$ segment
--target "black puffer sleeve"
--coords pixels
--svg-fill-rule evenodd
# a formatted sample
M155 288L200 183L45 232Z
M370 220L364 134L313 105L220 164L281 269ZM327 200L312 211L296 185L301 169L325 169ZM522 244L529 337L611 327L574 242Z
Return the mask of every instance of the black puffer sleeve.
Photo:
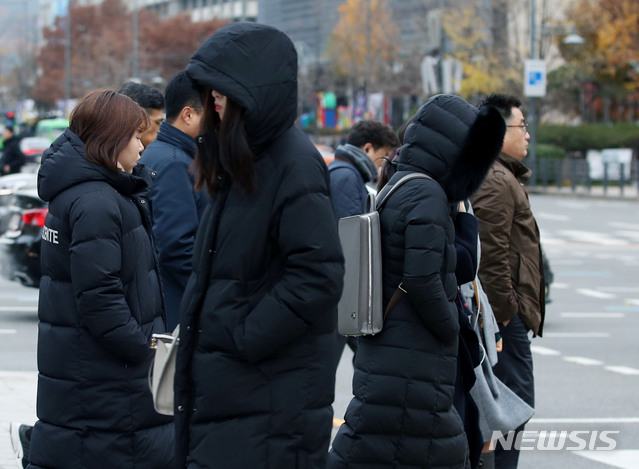
M70 261L72 285L82 323L91 334L110 352L128 362L137 363L147 360L149 353L148 340L139 324L132 315L126 300L121 278L122 262L122 217L116 199L100 190L86 193L78 198L70 209L70 226L71 230Z

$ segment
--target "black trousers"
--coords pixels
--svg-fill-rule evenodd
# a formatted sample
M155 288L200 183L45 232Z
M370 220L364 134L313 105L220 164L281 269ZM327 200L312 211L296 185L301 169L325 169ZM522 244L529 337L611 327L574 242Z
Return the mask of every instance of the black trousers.
M534 408L534 388L533 365L530 340L528 336L529 330L517 315L506 326L500 325L500 330L503 340L503 351L498 354L498 362L493 369L496 376L525 402ZM495 449L495 469L516 469L518 464L519 450L514 448L505 451L499 443ZM515 431L518 433L523 431L524 424Z

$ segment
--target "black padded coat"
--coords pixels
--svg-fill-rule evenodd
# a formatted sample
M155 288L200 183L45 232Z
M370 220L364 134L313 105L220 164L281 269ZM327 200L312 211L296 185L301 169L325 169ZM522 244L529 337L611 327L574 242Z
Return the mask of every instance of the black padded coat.
M140 175L117 173L88 161L84 156L84 143L68 128L45 153L38 177L39 196L50 203L42 238L42 274L39 303L37 422L32 433L30 452L31 467L64 469L83 468L100 469L154 467L165 467L172 462L174 432L171 419L154 412L146 377L153 356L149 344L152 333L165 331L162 298L156 261L150 238L150 219L146 194L151 173L140 165L134 171Z
M343 259L330 199L327 167L308 138L293 125L296 115L296 55L290 40L278 31L265 25L235 23L217 31L192 57L186 72L202 85L216 90L245 107L245 124L250 144L256 150L255 167L256 189L248 195L223 176L223 182L202 219L196 237L192 274L182 301L180 338L175 387L177 454L179 467L241 469L307 469L324 467L331 434L335 375L331 363L336 324L336 308L343 284ZM198 137L200 151L205 151L207 136Z
M400 282L407 293L388 315L381 334L361 338L354 361L353 398L346 411L345 420L333 443L327 468L334 469L464 468L469 464L467 443L461 419L453 406L459 331L458 312L454 301L457 291L454 223L450 215L452 203L466 199L478 187L500 148L504 129L503 119L495 109L479 111L458 97L441 95L431 99L420 108L405 134L405 143L400 150L398 172L389 180L388 187L410 171L426 173L434 179L415 179L407 182L389 198L380 214L384 300L388 302ZM482 150L481 138L488 141Z

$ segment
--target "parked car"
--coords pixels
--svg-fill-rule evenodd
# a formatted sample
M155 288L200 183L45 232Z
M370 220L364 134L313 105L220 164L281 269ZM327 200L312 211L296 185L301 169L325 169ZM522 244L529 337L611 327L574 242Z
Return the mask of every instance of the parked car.
M0 235L6 231L9 221L11 206L13 205L14 195L15 192L22 189L31 187L36 188L36 176L32 173L16 173L0 177Z
M22 170L23 172L31 170L31 172L35 172L39 166L43 152L51 145L51 141L49 139L42 137L23 137L20 142L20 148L25 156L25 165Z
M12 198L12 202L8 210L6 231L0 237L0 249L4 260L0 267L0 274L5 278L19 282L26 286L39 287L41 273L40 258L40 251L42 236L42 231L48 211L48 204L39 198L36 187L14 191Z
M51 143L61 134L62 134L69 125L69 120L62 118L50 118L46 119L42 119L36 123L34 133L36 137L44 138L49 140L49 143Z

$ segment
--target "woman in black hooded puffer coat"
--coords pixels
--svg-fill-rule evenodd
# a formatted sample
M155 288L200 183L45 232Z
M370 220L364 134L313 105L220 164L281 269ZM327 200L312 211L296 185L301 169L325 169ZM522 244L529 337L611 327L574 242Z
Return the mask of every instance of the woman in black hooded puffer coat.
M292 41L283 32L266 25L238 22L219 29L194 53L186 69L188 75L205 90L202 128L195 165L197 187L207 188L212 200L201 220L194 247L193 270L182 301L180 319L180 344L177 355L175 381L176 459L180 468L261 469L324 469L331 436L335 374L331 354L335 347L336 312L343 281L344 263L331 201L327 166L306 135L294 124L297 113L297 56Z
M172 466L174 433L172 419L154 412L147 376L153 355L149 346L152 333L165 333L165 319L157 262L152 246L148 188L153 175L149 169L137 164L141 150L140 135L149 122L147 113L129 98L114 91L100 90L88 94L72 112L69 127L45 153L38 175L38 194L50 204L42 236L42 273L38 311L38 379L37 420L32 433L28 468L74 469L79 468L105 469L164 468Z
M384 299L387 304L400 282L406 294L388 315L382 332L374 336L362 337L354 361L353 398L345 414L346 423L339 430L329 455L328 469L468 468L468 450L462 422L453 405L459 330L458 315L454 300L457 292L454 224L450 214L453 203L466 199L477 189L500 150L506 125L496 109L487 108L479 110L457 96L439 94L422 105L407 130L399 156L398 171L388 182L389 187L409 172L422 172L433 179L414 179L407 182L390 197L380 215L382 243Z

